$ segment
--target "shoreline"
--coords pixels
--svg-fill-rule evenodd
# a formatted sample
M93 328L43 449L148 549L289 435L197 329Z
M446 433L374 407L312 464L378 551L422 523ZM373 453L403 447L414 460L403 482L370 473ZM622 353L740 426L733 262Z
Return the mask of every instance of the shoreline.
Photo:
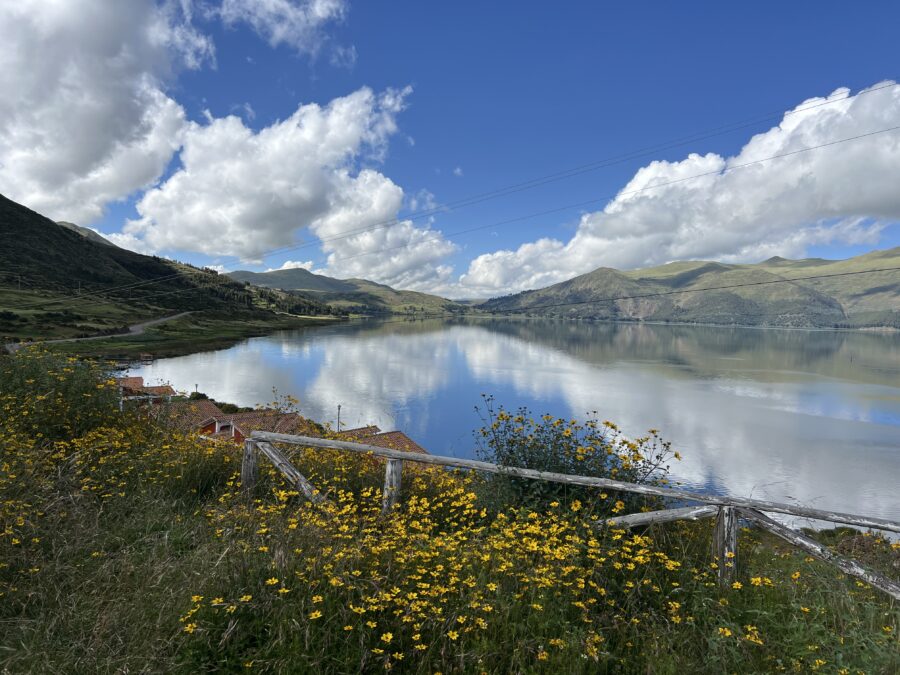
M277 320L232 320L198 316L177 320L149 329L138 335L122 334L115 336L103 336L75 342L46 343L51 350L65 353L84 358L100 358L116 360L136 360L146 353L155 359L179 356L228 348L246 339L265 335L281 330L329 325L347 321L343 318L283 315Z
M396 315L342 318L322 316L302 316L284 315L278 320L251 320L233 321L226 319L198 316L189 321L177 320L161 326L151 328L139 334L127 333L93 336L76 340L56 340L36 341L31 345L45 345L54 350L85 358L106 358L120 360L136 359L143 354L150 354L155 358L165 358L226 349L246 339L268 335L279 331L344 323L348 325L437 321L481 321L488 320L598 324L665 326L674 327L782 331L900 334L900 329L888 326L876 326L851 328L835 327L802 327L628 320L614 320L471 313L460 315L420 316ZM194 323L187 328L184 323Z

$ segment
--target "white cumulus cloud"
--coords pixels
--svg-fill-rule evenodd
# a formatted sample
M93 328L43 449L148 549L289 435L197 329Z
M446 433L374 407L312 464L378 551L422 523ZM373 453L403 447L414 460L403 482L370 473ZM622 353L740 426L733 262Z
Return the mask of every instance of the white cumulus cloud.
M477 257L461 277L459 294L487 296L545 286L600 267L635 268L684 259L714 259L729 262L757 261L773 255L802 256L810 245L833 243L876 243L883 227L900 219L900 190L896 189L900 166L900 131L893 131L740 168L750 162L896 126L900 117L900 87L881 84L854 96L846 89L838 89L826 98L810 99L785 115L780 125L751 138L736 156L691 154L680 162L655 161L642 168L603 210L583 215L576 233L568 242L548 238Z
M299 261L287 260L279 268L269 268L265 271L269 272L281 270L300 269L304 269L312 272L314 265L314 261Z
M349 2L345 0L223 0L219 8L213 10L226 24L247 23L273 47L285 44L302 53L316 54L326 39L324 28L328 24L343 21L349 10ZM342 48L340 59L343 64L352 64L350 57L355 62L355 48Z
M155 250L186 250L214 255L231 255L246 261L260 261L268 251L295 246L298 234L306 228L318 239L327 257L323 272L340 277L358 276L409 288L424 288L448 277L452 271L440 261L456 248L428 226L416 227L412 222L395 220L403 202L403 190L380 172L362 164L379 162L385 155L389 139L397 132L396 118L411 90L389 90L380 94L364 88L324 105L302 104L290 117L255 132L235 116L209 120L207 124L191 123L185 131L180 168L159 186L146 192L136 205L140 218L129 222L115 242Z
M156 180L178 148L185 119L183 108L165 93L164 83L178 67L196 68L213 58L213 44L190 25L189 5L138 0L114 3L103 0L67 0L63 2L21 0L0 4L0 89L6 94L0 98L0 192L55 219L89 222L100 217L106 204L122 198Z

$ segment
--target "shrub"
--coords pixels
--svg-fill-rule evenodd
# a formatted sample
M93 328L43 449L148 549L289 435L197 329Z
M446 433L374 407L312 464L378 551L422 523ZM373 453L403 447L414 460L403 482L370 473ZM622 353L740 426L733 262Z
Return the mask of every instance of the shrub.
M626 438L615 424L591 419L584 423L554 417L548 414L535 418L526 407L511 413L502 407L496 408L492 397L485 397L484 406L478 410L486 425L475 434L479 457L504 467L518 467L547 472L620 480L625 482L661 484L666 482L670 459L679 457L655 430L650 430L646 436L634 439ZM490 490L499 504L542 505L561 498L578 499L599 512L618 512L626 509L633 510L648 503L647 498L620 492L611 498L611 493L600 489L505 476L501 474L488 479Z
M7 417L7 422L39 439L58 440L76 437L102 425L120 423L122 418L118 415L118 386L102 365L54 354L39 347L28 347L0 360L0 411Z

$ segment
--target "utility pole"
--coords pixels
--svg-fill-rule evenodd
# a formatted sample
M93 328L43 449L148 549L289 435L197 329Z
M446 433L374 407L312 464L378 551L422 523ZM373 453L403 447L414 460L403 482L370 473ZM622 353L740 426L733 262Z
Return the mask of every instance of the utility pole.
M340 420L341 404L338 404L337 408L338 412L337 419L337 431L340 432L341 423Z

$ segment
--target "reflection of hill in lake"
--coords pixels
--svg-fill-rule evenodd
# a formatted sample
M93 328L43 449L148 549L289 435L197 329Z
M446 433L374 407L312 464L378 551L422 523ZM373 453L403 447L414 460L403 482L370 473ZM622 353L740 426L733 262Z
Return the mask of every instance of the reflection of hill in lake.
M900 338L897 334L842 331L768 330L741 328L615 323L578 323L549 320L526 320L483 319L454 321L450 325L467 325L546 346L593 365L602 365L625 361L640 361L654 363L669 371L686 370L685 377L716 377L726 373L760 381L789 381L791 372L802 372L867 384L894 385L900 376ZM359 335L369 338L381 335L422 335L443 332L449 324L438 320L400 322L374 322L357 325Z

